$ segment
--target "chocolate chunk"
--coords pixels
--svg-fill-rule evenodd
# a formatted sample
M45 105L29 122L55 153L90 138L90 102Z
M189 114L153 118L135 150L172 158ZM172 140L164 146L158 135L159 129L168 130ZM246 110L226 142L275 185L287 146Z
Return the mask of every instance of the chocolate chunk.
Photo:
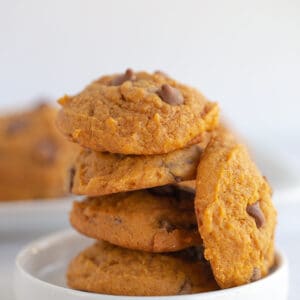
M157 91L157 93L161 98L163 101L171 105L179 105L184 103L184 99L181 93L178 89L174 88L167 84L163 84L160 90Z
M10 136L16 134L20 132L28 127L29 123L27 120L21 119L17 119L9 123L6 129L6 134Z
M251 282L259 280L261 277L261 272L259 268L255 267L253 270L252 276L251 276L250 280Z
M43 138L45 139L41 139L35 146L34 151L35 159L43 163L45 163L49 164L54 162L56 157L57 151L57 146L54 142L54 141L48 138Z
M126 81L130 81L135 80L135 75L132 69L127 69L124 74L118 76L113 79L112 80L110 84L110 85L115 86L116 86L120 85Z
M263 226L265 222L265 218L262 211L261 210L258 202L255 203L247 206L246 210L249 215L255 219L256 224L257 228L259 228Z
M76 171L74 167L72 167L69 171L69 192L72 192L72 190L74 182L74 178Z
M178 292L179 295L190 294L191 292L192 286L190 280L187 278L185 278L185 280L181 286Z

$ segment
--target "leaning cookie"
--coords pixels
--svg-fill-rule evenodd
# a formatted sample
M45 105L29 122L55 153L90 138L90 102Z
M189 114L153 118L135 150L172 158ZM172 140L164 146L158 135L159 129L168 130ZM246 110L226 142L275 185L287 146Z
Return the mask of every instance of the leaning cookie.
M217 104L208 101L204 96L194 89L179 83L167 76L157 73L151 74L144 72L135 73L130 69L124 74L105 76L94 82L79 94L73 97L66 96L58 100L62 107L57 120L58 127L67 137L83 146L96 151L125 154L150 155L167 153L197 143L197 137L203 133L212 130L217 126L219 110Z
M84 235L100 240L104 240L116 245L127 248L151 252L164 252L177 251L195 245L201 245L202 243L197 227L196 217L194 211L194 190L171 185L140 191L122 193L92 198L88 198L81 202L74 202L72 210L70 214L70 219L72 226Z
M271 201L271 189L266 181L250 158L248 153L244 146L239 144L231 134L225 130L217 135L210 143L202 156L198 169L196 184L195 208L200 232L205 248L204 256L210 263L216 280L221 288L226 288L241 285L258 279L266 275L274 262L274 234L276 222L276 212Z
M95 196L128 191L142 189L176 183L183 181L195 179L197 169L202 153L210 139L210 134L204 134L201 143L182 149L167 154L139 156L133 155L125 155L97 152L86 149L82 150L76 161L72 192L76 194L80 194L90 196Z
M71 261L67 273L67 278L68 284L71 288L80 290L105 294L139 296L156 296L186 294L197 293L219 289L213 277L208 263L202 260L201 252L196 248L190 248L184 251L174 253L162 254L155 254L125 249L100 241L82 252Z

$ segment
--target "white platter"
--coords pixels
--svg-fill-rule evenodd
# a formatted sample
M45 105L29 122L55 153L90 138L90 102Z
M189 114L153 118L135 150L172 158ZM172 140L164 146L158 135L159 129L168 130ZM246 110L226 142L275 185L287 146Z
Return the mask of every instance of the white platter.
M16 259L14 282L14 288L16 300L26 299L37 300L72 300L87 299L85 300L121 299L125 300L132 299L143 299L146 297L134 297L112 296L76 291L66 287L65 276L66 269L70 259L76 255L82 250L94 241L82 236L72 230L66 230L40 239L30 244L21 251ZM287 299L288 281L288 269L286 259L284 255L277 253L277 260L278 266L275 271L268 276L256 282L235 288L199 294L181 296L161 297L159 299L167 299L230 300L239 299L248 300L253 299L276 300L282 300ZM147 297L147 299L157 299L157 297Z

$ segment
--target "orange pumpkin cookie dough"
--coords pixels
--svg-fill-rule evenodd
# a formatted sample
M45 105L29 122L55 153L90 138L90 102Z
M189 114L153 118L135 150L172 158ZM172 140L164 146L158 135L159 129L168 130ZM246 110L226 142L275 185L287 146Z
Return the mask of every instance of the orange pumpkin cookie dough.
M203 155L198 168L196 186L195 208L200 232L205 248L204 257L210 262L215 278L220 287L225 288L241 285L258 279L267 275L274 262L274 233L276 222L276 212L271 201L271 189L266 181L250 158L248 153L244 146L238 143L234 137L224 129L210 142Z
M70 216L70 220L73 227L85 235L100 240L104 240L116 245L128 248L151 252L164 252L177 251L195 245L201 245L202 242L198 231L196 217L194 211L194 191L190 189L170 185L146 190L89 198L81 202L74 202Z
M149 155L166 153L189 146L198 142L198 136L207 131L213 130L217 126L219 110L217 104L209 102L205 97L196 90L180 83L158 72L151 74L144 72L134 72L128 69L125 74L105 76L94 82L80 93L72 97L66 96L58 101L63 106L59 113L57 123L59 128L67 137L83 146L96 151L125 154Z
M164 254L156 254L139 251L129 250L101 241L83 251L76 257L70 263L67 274L68 285L72 288L80 290L105 294L139 296L153 296L172 295L189 294L219 289L213 277L209 264L201 259L202 255L197 248L190 248L179 252Z

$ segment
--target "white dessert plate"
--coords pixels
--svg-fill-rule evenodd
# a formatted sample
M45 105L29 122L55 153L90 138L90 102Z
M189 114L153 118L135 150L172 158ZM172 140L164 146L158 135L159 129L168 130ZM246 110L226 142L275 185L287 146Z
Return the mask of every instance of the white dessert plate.
M142 297L111 296L72 290L66 286L65 275L67 266L72 257L76 256L79 252L95 241L80 235L72 230L67 230L45 237L30 244L21 251L16 259L14 281L14 288L16 300L26 299L37 300L78 300L87 299L85 300L120 299L128 300L131 299L157 299L158 297ZM178 296L159 297L158 299L173 299L226 300L242 299L245 300L255 299L274 300L282 300L287 299L288 281L288 270L286 257L277 251L277 267L272 273L263 279L249 284L234 288L198 294Z

